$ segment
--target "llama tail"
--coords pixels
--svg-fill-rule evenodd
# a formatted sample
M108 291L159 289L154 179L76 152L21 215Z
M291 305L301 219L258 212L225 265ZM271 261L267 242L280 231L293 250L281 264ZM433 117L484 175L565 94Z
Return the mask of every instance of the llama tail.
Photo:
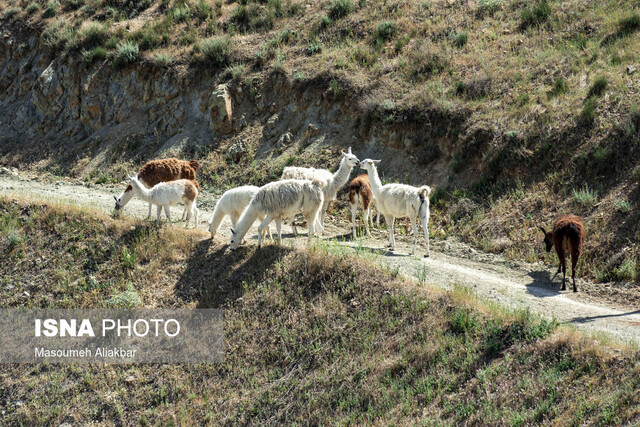
M223 210L221 208L219 200L214 210L213 214L209 223L209 230L211 234L211 238L213 239L219 228L221 223L224 216Z
M313 186L315 186L321 189L325 186L325 182L322 180L315 178L311 180Z
M424 185L426 186L419 187L418 196L419 194L420 202L420 206L418 210L419 215L422 217L421 213L424 205L425 205L425 201L427 202L427 206L428 208L429 195L431 191L431 187Z
M200 165L198 161L195 160L191 160L188 162L191 167L196 171L200 168Z

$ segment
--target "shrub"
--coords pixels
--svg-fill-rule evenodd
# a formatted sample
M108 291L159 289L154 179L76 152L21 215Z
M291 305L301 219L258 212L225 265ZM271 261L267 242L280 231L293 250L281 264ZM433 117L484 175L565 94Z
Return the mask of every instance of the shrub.
M117 45L113 63L116 68L119 68L135 62L138 58L139 54L139 48L138 44L132 41L128 40L122 42Z
M43 15L45 18L49 18L55 16L59 7L60 7L60 3L56 1L49 1L46 6Z
M3 19L11 19L20 12L21 9L17 7L8 7L3 13Z
M456 33L453 37L453 42L454 46L460 48L467 44L468 38L468 33L466 32L458 32L460 33Z
M581 114L583 119L588 122L593 122L591 121L595 120L596 114L596 110L597 104L595 99L591 97L586 100Z
M71 46L75 41L76 36L75 31L69 22L69 21L63 18L59 18L50 22L46 27L42 34L42 40L44 45L50 48L59 48L63 46Z
M490 14L490 15L494 13L504 2L504 0L478 0L478 3L481 11Z
M183 3L183 4L179 6L175 6L169 13L173 22L178 23L189 20L191 17L191 11L188 5Z
M318 25L318 29L321 30L328 28L332 23L332 21L330 17L326 15L323 15L320 19Z
M527 8L522 11L521 18L521 23L520 27L523 29L526 29L532 26L538 26L544 23L549 17L551 12L550 7L547 0L542 0L535 5L531 8Z
M385 21L378 24L375 29L374 33L374 37L377 43L380 44L391 39L393 37L397 30L395 23L390 21Z
M133 308L138 307L142 305L142 301L138 293L134 288L132 284L129 284L127 290L119 293L114 294L106 301L110 306L114 308L129 309Z
M558 96L567 92L567 84L565 79L561 77L559 77L554 80L552 89L549 92L549 97L554 97Z
M67 11L77 10L77 9L81 8L84 4L84 0L66 0L63 5L63 9Z
M32 14L36 12L36 11L40 9L40 5L38 3L34 2L31 2L26 8L27 15L28 14Z
M107 29L105 25L95 22L90 22L81 28L79 32L79 36L82 40L83 44L88 47L92 47L100 44L106 39L107 33Z
M311 40L313 41L310 41L307 48L307 52L309 55L313 55L321 52L322 50L322 45L318 42L315 40Z
M619 200L617 201L616 202L616 210L620 212L626 214L632 211L632 208L630 203L626 200Z
M619 30L618 31L620 36L625 36L630 34L640 29L640 15L634 13L633 15L620 19L618 23Z
M96 60L102 60L106 59L107 52L104 48L100 47L95 47L95 48L82 52L82 59L86 64L90 64Z
M245 71L245 66L242 64L236 64L226 68L225 73L225 75L230 76L232 80L236 81L240 81Z
M573 200L580 206L584 208L589 209L593 208L596 204L598 200L598 196L597 191L590 189L586 184L579 190L573 189Z
M158 53L154 55L153 55L151 59L152 59L152 63L157 66L166 68L170 66L173 62L173 58L171 54L167 53Z
M617 267L613 271L614 280L625 281L631 281L636 280L637 276L637 264L635 260L627 258Z
M220 66L224 65L228 62L231 52L231 38L224 36L226 37L212 37L201 41L198 46L201 53L203 54L205 61L211 64Z
M439 52L430 50L429 47L423 44L423 45L412 51L409 56L409 74L414 77L420 79L427 77L434 74L437 74L444 70L448 63L448 61Z
M605 77L599 77L594 81L589 90L587 96L589 98L594 97L598 97L602 95L606 89L608 85L608 83Z
M207 19L208 17L212 15L212 9L211 5L204 0L199 0L196 4L194 8L195 12L195 16L199 19L203 21Z
M276 17L282 17L284 14L284 10L282 4L282 0L268 0L268 6L273 12Z
M329 7L329 17L333 19L340 19L347 16L351 12L353 8L351 0L332 0L332 1Z

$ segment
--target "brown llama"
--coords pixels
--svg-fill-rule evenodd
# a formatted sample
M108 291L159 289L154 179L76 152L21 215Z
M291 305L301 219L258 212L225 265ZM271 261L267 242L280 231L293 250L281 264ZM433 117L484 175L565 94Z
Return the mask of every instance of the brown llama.
M200 164L195 160L186 161L175 158L168 158L164 159L153 160L148 162L140 168L137 177L142 184L148 188L153 188L157 183L171 181L179 179L186 179L195 181L196 177L196 171L200 168ZM116 212L121 211L135 194L130 183L119 197L114 196ZM150 202L147 218L150 218L152 205Z
M371 222L371 226L373 226L373 220L371 212L371 208L375 203L375 198L372 191L368 174L360 174L349 183L349 199L352 216L353 236L356 237L356 214L358 208L362 208L366 232L367 236L371 237L369 226L369 221ZM379 228L379 213L378 211L377 224Z
M555 220L552 232L546 232L544 228L539 227L545 235L544 242L548 253L552 249L550 248L555 247L559 260L558 274L562 269L563 275L562 290L566 290L566 255L570 252L572 265L573 292L577 292L575 277L577 263L582 250L584 239L585 229L583 221L580 217L573 215L562 215Z

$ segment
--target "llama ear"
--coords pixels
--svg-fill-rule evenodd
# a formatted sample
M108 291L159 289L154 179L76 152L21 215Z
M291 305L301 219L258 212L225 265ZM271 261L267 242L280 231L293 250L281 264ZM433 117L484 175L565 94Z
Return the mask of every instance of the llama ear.
M118 200L117 196L114 195L113 197L116 202L118 202Z
M348 154L352 154L352 151L350 146L348 149Z
M376 164L381 162L381 160L372 160L372 163Z
M546 235L547 234L546 230L542 227L541 226L539 227L542 232Z

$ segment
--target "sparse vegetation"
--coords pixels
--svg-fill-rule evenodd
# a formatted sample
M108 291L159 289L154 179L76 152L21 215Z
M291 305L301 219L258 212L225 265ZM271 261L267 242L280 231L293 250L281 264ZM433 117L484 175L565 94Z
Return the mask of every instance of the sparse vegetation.
M608 85L607 79L604 77L598 77L593 83L589 89L587 96L589 98L594 97L598 97L602 96Z
M204 56L205 61L213 65L222 66L228 62L231 52L231 40L227 37L213 37L204 40L199 44L199 48Z
M585 184L583 187L577 190L573 189L573 198L576 203L582 208L591 209L595 206L598 201L598 196L597 191L591 189Z
M329 17L333 19L340 19L345 17L352 12L353 8L353 4L351 0L332 0L329 9Z
M120 68L133 63L137 61L139 53L139 46L135 42L131 41L124 41L117 45L113 60L114 67Z
M522 12L521 21L520 28L525 29L532 27L538 26L546 22L551 13L551 9L547 0L539 0L534 6L525 8Z

